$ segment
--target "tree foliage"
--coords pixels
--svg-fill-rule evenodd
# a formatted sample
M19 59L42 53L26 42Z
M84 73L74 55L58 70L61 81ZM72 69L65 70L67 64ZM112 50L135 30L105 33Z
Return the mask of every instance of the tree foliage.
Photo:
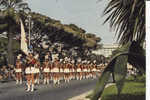
M8 64L12 64L14 63L13 58L13 51L12 46L13 38L16 32L17 27L19 24L20 19L21 15L20 17L20 12L21 12L25 10L29 9L27 3L24 2L24 0L0 0L0 12L1 14L0 21L1 19L0 24L0 31L1 33L6 32L7 32L8 44L7 54L9 55L7 55L8 59Z
M70 25L63 24L58 20L53 19L47 16L43 15L39 13L33 12L28 13L31 15L31 19L33 22L33 24L31 28L31 45L32 45L34 50L40 52L45 52L49 50L49 48L53 47L56 44L54 43L59 43L64 45L62 49L69 50L70 53L72 48L77 47L76 51L81 51L77 53L79 54L78 55L82 56L85 54L84 51L86 49L91 50L96 49L101 47L101 45L99 44L101 40L101 38L92 33L86 33L87 32L83 29L79 27L74 24L68 24ZM19 11L18 15L23 21L27 35L27 40L29 33L28 35L29 28L26 22L26 21L28 18L28 14L22 11ZM20 39L20 23L14 21L13 35L13 38L18 39ZM10 15L4 15L0 17L0 22L5 24L5 18ZM3 35L3 31L4 32L8 30L8 27L2 27L0 33L1 34ZM43 48L43 44L48 46L46 47L48 48ZM91 35L90 38L89 36L88 38L89 34ZM7 22L6 25L8 25ZM3 13L2 11L1 13ZM11 18L13 18L12 16ZM0 25L2 26L2 24Z

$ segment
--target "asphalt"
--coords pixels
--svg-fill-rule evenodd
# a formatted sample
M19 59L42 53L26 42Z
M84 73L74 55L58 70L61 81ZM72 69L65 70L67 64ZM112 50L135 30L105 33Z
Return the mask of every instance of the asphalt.
M4 83L0 83L0 100L68 100L70 98L81 94L95 88L96 82L98 80L94 79L96 80L88 79L84 79L86 80L79 80L81 81L73 80L69 82L71 83L66 83L62 82L61 85L57 86L54 86L52 83L48 85L42 85L44 84L36 85L35 87L35 91L33 92L26 92L25 89L25 82L21 85L16 85L14 81Z

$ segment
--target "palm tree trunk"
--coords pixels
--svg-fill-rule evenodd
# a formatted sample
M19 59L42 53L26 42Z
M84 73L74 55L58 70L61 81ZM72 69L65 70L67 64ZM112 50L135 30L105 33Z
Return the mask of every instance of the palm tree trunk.
M8 64L12 64L11 65L13 64L13 59L14 61L13 56L12 44L13 40L13 35L10 28L9 27L8 38Z

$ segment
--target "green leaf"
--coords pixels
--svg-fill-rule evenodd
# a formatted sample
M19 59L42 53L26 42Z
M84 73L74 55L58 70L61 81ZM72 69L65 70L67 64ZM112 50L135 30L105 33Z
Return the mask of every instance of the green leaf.
M122 54L123 53L128 53L131 45L133 43L129 42L127 43L114 51L115 53L115 51L117 52L112 55L112 59L113 59Z
M118 96L120 94L123 86L125 77L127 72L127 66L128 56L126 55L122 55L118 57L117 56L116 61L114 67L114 72L115 80L118 91Z

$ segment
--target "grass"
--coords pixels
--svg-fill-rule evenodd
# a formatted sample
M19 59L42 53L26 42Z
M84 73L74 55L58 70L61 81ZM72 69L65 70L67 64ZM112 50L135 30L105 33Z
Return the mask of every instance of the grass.
M145 86L146 88L145 83L145 76L138 76L135 80L133 77L129 77L126 81L124 85L123 89L120 95L118 97L117 93L117 89L115 85L109 87L105 89L103 93L101 98L103 98L100 100L145 100L145 93L146 89Z
M136 76L136 78L132 76L128 77L125 81L125 82L124 86L120 95L118 97L117 89L115 85L110 86L104 89L103 93L101 97L101 100L145 100L145 93L146 89L145 80L145 75L141 76ZM86 96L86 98L91 98L92 96L92 94L88 94L90 95Z

